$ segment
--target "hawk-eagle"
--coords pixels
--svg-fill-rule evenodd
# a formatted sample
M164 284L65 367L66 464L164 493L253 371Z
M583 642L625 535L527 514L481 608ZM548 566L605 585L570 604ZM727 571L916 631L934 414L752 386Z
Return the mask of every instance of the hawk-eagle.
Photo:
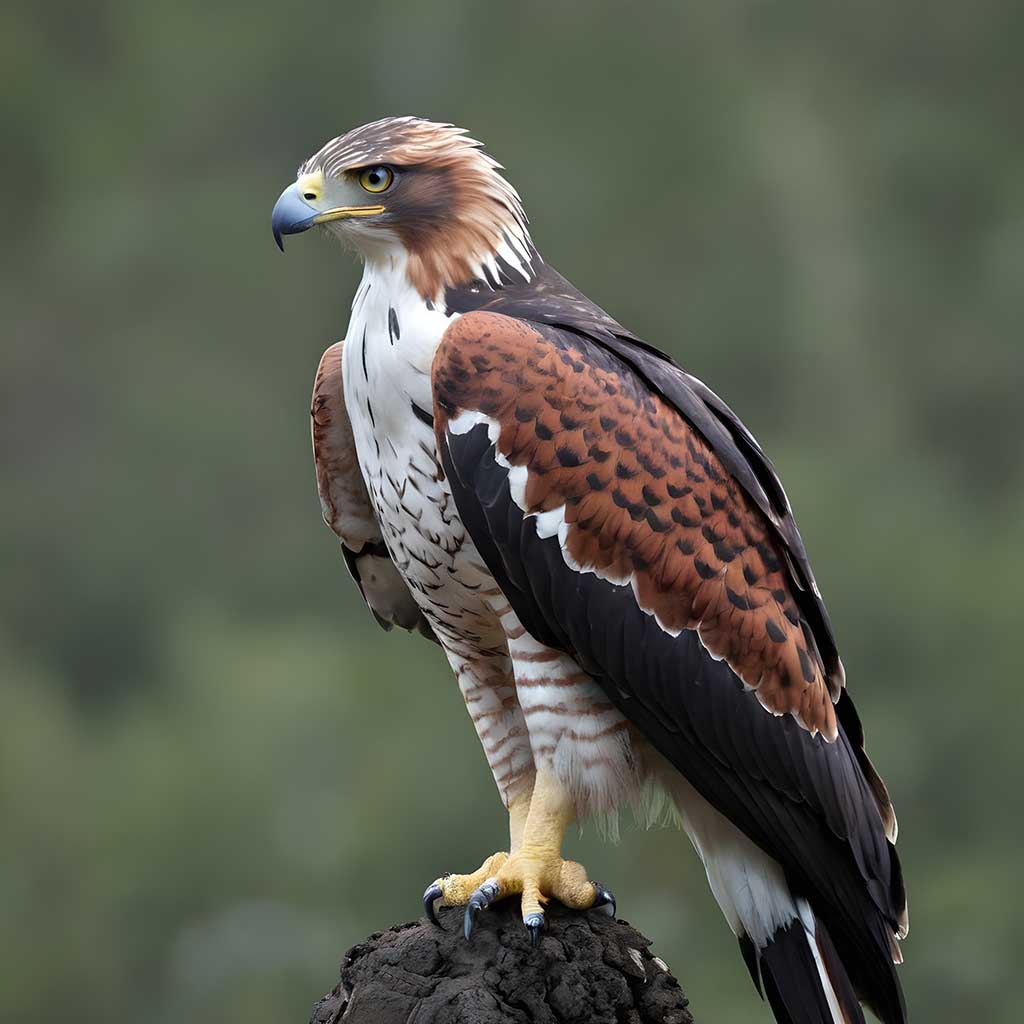
M894 967L908 923L893 809L884 784L865 753L862 726L846 690L835 638L786 495L768 458L731 409L708 387L610 317L545 263L534 245L518 194L480 144L452 125L403 116L367 124L329 142L305 162L272 211L274 238L322 225L357 251L365 264L345 338L324 353L313 394L313 444L322 508L366 602L379 623L417 631L440 645L457 679L510 820L509 846L469 874L444 874L425 891L424 904L464 905L467 938L477 913L505 895L520 894L524 924L537 940L547 900L615 913L612 895L559 853L569 823L640 802L654 789L674 802L757 986L781 1023L862 1023L862 1002L887 1024L903 1024L906 1009Z

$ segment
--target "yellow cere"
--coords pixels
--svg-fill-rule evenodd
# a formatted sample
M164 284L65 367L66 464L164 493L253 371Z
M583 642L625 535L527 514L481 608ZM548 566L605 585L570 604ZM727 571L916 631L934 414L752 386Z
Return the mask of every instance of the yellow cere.
M316 201L322 196L324 182L323 173L320 169L316 171L301 175L297 180L297 186L300 196L307 201Z

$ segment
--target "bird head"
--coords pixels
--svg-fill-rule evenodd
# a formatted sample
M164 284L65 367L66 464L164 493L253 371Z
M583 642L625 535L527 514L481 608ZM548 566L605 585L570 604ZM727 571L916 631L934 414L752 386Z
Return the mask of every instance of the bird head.
M320 225L355 247L365 260L404 259L409 280L425 298L434 298L444 290L499 271L500 261L523 266L535 255L518 193L500 173L500 166L462 128L412 117L398 117L366 124L330 141L300 166L296 181L284 190L273 209L272 226L276 243L283 249L282 237Z

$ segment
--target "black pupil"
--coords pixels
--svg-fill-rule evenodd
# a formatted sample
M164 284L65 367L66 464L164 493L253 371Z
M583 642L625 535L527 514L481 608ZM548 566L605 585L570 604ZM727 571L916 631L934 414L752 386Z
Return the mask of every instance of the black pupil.
M377 185L383 180L383 174L379 171L375 170L370 172L369 177L370 184Z

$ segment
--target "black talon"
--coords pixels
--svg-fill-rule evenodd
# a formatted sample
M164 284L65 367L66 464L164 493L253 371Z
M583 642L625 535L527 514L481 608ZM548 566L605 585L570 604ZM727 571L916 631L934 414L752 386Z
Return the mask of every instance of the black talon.
M608 890L600 883L594 882L595 895L595 899L591 909L599 909L605 914L614 918L616 914L616 901L612 893Z
M531 947L537 948L545 920L543 913L533 913L524 918L524 923L530 935L530 941Z
M488 880L481 884L471 895L466 907L464 919L464 934L467 941L471 939L477 913L483 909L487 909L498 894L499 888L495 882Z
M475 916L479 908L471 903L467 905L464 917L464 935L467 942L470 941L475 921Z
M423 895L423 903L426 915L432 924L440 926L435 909L435 902L443 897L443 892L440 885L434 881L425 891Z

